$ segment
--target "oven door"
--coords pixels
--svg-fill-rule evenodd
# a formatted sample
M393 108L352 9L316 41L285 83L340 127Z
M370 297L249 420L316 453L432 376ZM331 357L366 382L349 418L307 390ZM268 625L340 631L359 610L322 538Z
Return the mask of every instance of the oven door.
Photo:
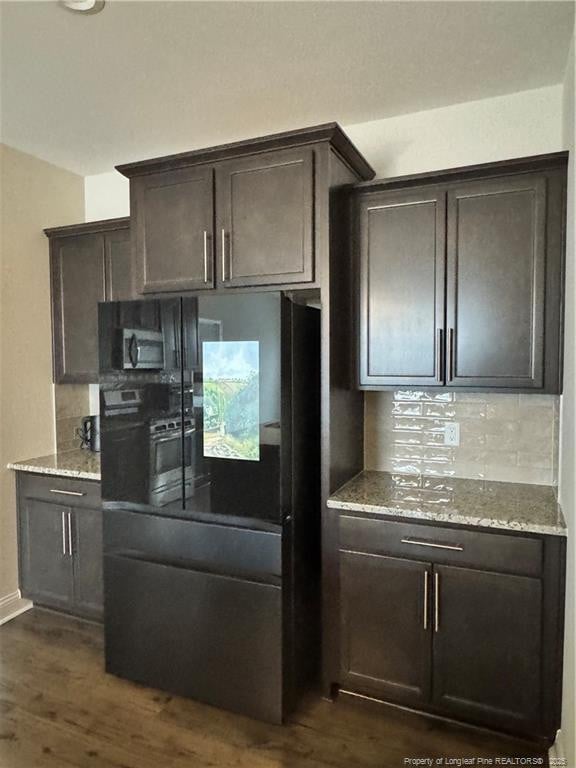
M190 427L184 431L184 463L182 459L182 435L180 430L175 430L171 433L151 437L150 446L150 475L151 479L150 498L150 503L160 508L181 497L183 481L185 482L186 494L189 496L193 494L194 489L193 474L194 428ZM181 472L184 465L184 478Z

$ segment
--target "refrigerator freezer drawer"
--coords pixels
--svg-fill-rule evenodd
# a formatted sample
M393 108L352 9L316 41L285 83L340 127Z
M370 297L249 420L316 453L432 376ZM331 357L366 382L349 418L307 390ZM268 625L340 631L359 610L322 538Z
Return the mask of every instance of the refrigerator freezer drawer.
M142 560L177 564L204 571L212 571L231 574L237 577L262 581L278 582L282 573L282 534L195 521L161 517L129 511L104 509L104 550L106 554L132 554Z
M282 722L282 592L281 587L107 554L105 558L105 623L106 669L112 674L273 723Z

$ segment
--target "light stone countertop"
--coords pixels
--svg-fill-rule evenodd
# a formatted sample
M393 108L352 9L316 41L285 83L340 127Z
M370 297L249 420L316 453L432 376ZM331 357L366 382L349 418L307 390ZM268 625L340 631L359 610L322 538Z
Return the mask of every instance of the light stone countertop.
M101 477L100 468L100 454L85 450L76 449L57 453L52 455L10 463L6 465L8 469L32 473L100 481Z
M349 481L328 499L328 508L374 513L401 518L406 518L543 534L563 536L567 535L566 524L552 486L533 485L458 478L450 478L421 475L404 475L375 471L364 471Z

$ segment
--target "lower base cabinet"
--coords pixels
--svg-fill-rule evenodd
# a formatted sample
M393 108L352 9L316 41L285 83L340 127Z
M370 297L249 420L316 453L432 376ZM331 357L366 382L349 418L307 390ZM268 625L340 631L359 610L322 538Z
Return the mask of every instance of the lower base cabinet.
M102 518L99 482L73 480L56 477L42 477L18 472L18 516L20 585L23 596L41 605L100 621L103 613Z
M347 515L340 518L340 689L544 742L552 742L559 727L560 710L565 540L561 537L519 536L395 523ZM498 570L494 568L494 554L500 548L507 553ZM387 550L395 555L410 551L415 559L389 555Z
M539 725L541 670L542 587L539 579L507 574L489 573L468 569L434 565L435 599L437 614L432 645L433 655L433 701L436 706L457 716L471 717L492 726L532 733Z
M343 685L361 689L365 692L392 698L407 705L417 706L430 698L430 640L424 603L425 580L430 578L430 569L427 564L395 558L355 552L341 552L342 637L341 651L342 657L341 681Z

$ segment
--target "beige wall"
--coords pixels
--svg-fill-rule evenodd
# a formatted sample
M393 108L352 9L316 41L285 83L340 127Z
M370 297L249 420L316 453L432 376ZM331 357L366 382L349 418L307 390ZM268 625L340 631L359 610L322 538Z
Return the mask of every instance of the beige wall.
M374 167L378 176L395 176L551 152L561 149L561 136L562 84L414 113L344 127L346 132Z
M576 699L575 630L576 596L575 586L576 574L574 539L576 532L576 290L575 219L574 210L576 203L574 154L576 150L575 139L575 58L573 38L571 51L568 62L564 87L563 130L563 144L570 152L567 211L566 282L565 346L564 363L564 390L561 406L561 432L559 496L569 529L568 546L564 683L562 727L562 740L566 754L568 768L576 768Z
M48 246L42 228L82 221L84 216L84 183L82 177L0 144L1 239L0 260L0 601L17 590L16 523L13 473L4 468L7 462L53 452L54 447L54 401L51 374L51 333Z
M556 85L389 118L343 126L346 132L372 165L378 176L392 176L557 151L561 148L562 85ZM112 171L85 177L86 221L129 215L129 181L118 172Z

